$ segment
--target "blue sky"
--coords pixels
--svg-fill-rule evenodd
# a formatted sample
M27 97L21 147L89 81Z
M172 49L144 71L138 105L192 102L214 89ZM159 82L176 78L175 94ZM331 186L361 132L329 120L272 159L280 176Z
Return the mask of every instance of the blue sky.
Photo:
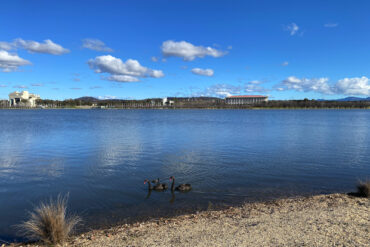
M369 1L208 1L204 0L164 1L120 1L116 0L94 1L31 1L5 0L0 2L0 98L6 98L9 93L16 90L25 90L40 94L42 98L61 99L89 96L104 98L143 98L173 96L209 96L224 97L230 95L259 94L269 95L271 99L334 98L349 96L370 96L370 32Z

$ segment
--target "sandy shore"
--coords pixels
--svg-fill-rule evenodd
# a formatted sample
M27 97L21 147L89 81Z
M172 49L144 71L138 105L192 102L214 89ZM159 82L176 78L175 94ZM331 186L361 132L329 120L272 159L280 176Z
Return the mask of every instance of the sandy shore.
M195 214L180 216L168 219L158 219L136 224L119 226L104 230L92 231L72 238L65 246L176 246L370 246L370 199L354 197L343 194L333 194L331 195L321 195L304 198L285 199L263 203L249 203L242 206L219 211L206 211Z

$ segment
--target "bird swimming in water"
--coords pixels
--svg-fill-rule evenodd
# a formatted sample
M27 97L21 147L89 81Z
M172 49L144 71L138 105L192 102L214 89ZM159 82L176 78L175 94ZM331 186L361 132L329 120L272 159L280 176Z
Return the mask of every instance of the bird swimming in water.
M175 180L174 176L171 176L170 179L171 182L172 180L171 191L178 190L176 191L186 192L191 190L192 188L190 184L182 184L178 185L175 189Z
M160 183L158 178L158 183L156 185L152 186L151 182L147 179L145 181L144 179L144 184L148 183L148 190L152 190L161 191L166 190L168 188L167 184L163 183Z

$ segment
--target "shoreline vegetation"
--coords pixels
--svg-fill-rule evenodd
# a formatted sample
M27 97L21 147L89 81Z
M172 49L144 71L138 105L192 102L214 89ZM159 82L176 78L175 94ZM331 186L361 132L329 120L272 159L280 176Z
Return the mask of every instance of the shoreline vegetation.
M37 107L33 108L27 107L0 108L0 110L370 110L370 106L368 107L279 107L281 108L275 107L247 107L217 108L210 107L208 108L205 107L201 108L195 107L189 108L183 107L179 108L175 107L148 108L143 107L121 108L116 107L110 108L100 108L85 106L75 106L77 107L49 108L45 108Z
M119 99L101 100L90 97L83 97L81 98L64 100L62 101L56 100L40 99L36 101L37 108L30 108L25 106L13 107L9 108L7 101L0 102L0 109L249 109L253 110L264 109L370 109L370 100L354 101L335 101L313 100L304 99L302 100L273 100L251 104L242 104L236 105L226 104L225 100L223 99L213 97L169 98L165 104L162 99L158 98L139 100L123 100Z
M280 199L262 202L245 203L241 205L218 209L211 207L204 211L175 216L154 218L129 224L123 224L105 229L93 230L65 238L57 243L52 243L42 234L39 239L44 241L25 243L11 243L3 246L47 246L54 244L58 246L188 246L214 246L368 246L370 223L370 181L358 183L356 193L338 194L340 193ZM51 207L57 207L61 200L59 196L57 201L50 203ZM58 228L51 231L50 235L57 233L64 228ZM63 213L66 206L66 200L62 199Z

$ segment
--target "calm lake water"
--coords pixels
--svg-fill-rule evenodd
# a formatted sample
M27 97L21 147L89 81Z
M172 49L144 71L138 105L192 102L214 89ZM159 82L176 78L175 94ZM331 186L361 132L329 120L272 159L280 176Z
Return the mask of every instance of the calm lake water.
M16 230L12 227L26 219L28 211L40 202L57 195L69 193L69 210L83 217L85 227L99 227L106 224L122 222L129 217L133 218L169 214L187 209L197 210L206 208L211 204L235 204L245 201L267 200L273 198L309 194L354 191L357 180L370 177L370 111L366 110L0 110L0 240L10 240L16 238ZM147 186L142 183L144 179L160 178L166 183L172 174L178 183L191 183L194 189L188 193L153 192L147 197Z

